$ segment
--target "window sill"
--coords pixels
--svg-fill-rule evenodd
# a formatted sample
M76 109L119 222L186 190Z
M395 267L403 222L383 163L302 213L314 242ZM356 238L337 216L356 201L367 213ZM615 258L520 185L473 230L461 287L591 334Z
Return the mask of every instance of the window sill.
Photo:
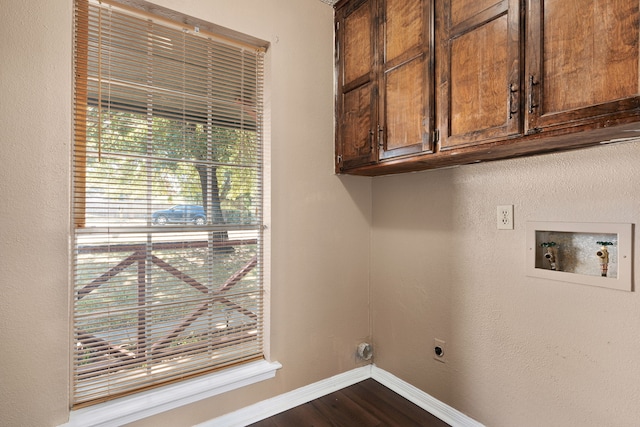
M97 427L118 426L132 422L229 391L274 377L277 370L283 366L279 363L262 360L231 368L213 374L184 381L89 407L76 410L71 412L69 422L59 427Z

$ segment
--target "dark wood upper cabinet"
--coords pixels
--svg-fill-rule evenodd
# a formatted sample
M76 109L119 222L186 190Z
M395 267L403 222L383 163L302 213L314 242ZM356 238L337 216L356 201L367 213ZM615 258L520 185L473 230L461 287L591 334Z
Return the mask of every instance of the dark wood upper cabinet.
M431 151L433 138L434 97L433 84L433 11L431 0L353 0L340 2L336 7L336 23L337 95L336 170L340 172L394 157Z
M521 15L520 0L443 0L438 3L438 37L440 49L438 53L438 126L440 133L440 149L445 150L455 147L462 147L518 135L522 132L520 105L522 87L521 80Z
M337 97L336 172L370 176L428 169L585 147L605 141L631 138L640 136L640 0L342 0L336 5L337 55Z
M560 127L575 126L585 122L602 121L631 114L636 116L640 105L639 46L639 0L528 0L527 7L526 84L527 95L525 105L526 133L530 134Z

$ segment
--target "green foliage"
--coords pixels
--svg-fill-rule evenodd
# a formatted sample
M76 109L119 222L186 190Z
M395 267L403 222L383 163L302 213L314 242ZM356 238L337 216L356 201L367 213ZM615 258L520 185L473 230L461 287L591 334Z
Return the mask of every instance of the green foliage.
M240 217L244 222L253 216L256 206L260 202L256 183L258 178L260 155L256 132L225 127L218 127L183 120L128 111L99 111L97 106L89 106L87 113L87 192L110 200L121 201L150 200L157 206L175 203L206 204L205 196L219 204L226 217ZM214 194L207 194L208 178L215 177ZM110 185L105 187L108 178Z

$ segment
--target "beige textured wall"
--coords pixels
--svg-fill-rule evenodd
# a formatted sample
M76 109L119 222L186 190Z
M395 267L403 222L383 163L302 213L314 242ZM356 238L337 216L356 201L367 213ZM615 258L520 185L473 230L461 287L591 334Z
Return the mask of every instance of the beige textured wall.
M0 15L0 344L0 426L39 426L54 425L66 420L68 401L69 326L68 319L68 259L67 250L69 215L71 84L71 3L64 1L39 1L3 0Z
M317 0L163 0L155 3L270 41L269 57L272 152L272 319L271 356L284 365L274 379L136 423L151 426L185 426L199 423L250 404L357 367L355 345L369 334L367 290L368 284L371 195L370 179L340 178L333 175L333 8ZM70 180L72 0L3 0L0 16L0 201L0 344L0 426L55 426L67 421L69 324L68 317L68 254Z
M558 221L638 223L640 215L640 141L631 144L603 146L580 151L474 165L445 170L375 178L373 184L372 270L371 274L373 333L376 350L375 363L488 426L637 426L640 419L640 294L525 277L525 221ZM514 204L516 228L512 231L496 230L496 205ZM433 360L433 338L446 340L446 365ZM635 238L635 266L639 265L638 242Z
M378 178L337 177L332 174L333 106L332 9L318 0L157 0L158 4L270 41L273 187L272 208L272 357L285 365L274 379L135 423L139 426L182 426L197 423L359 366L352 353L356 342L370 334L367 295L371 284L375 363L489 426L598 425L633 426L640 417L640 338L640 302L637 294L524 277L524 222L528 220L637 222L640 211L640 149L637 143L450 169ZM0 331L0 426L54 426L66 421L68 413L68 260L71 110L71 0L3 0L0 25ZM515 204L515 231L495 230L495 205ZM432 338L447 340L447 364L432 359Z

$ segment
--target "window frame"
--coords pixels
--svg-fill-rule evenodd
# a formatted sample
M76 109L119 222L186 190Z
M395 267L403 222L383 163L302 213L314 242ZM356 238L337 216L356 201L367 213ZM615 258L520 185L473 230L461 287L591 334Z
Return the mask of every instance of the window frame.
M95 427L119 426L168 411L186 405L262 381L273 378L282 365L278 362L270 362L262 360L226 369L222 371L143 392L87 407L71 411L69 422L58 427Z
M262 287L264 310L262 314L263 332L264 337L262 350L264 359L221 369L213 373L205 374L176 383L154 386L155 388L90 406L72 411L72 415L68 425L96 425L103 422L118 425L123 422L129 422L259 381L273 377L281 365L276 362L269 362L269 310L269 254L270 230L266 225L269 221L269 177L268 136L263 122L262 151L263 219L263 276ZM184 28L185 26L196 32L208 32L215 37L267 51L268 43L263 41L153 4L142 0L122 0L118 1L102 0L101 2L121 8L134 9L136 13L144 14L165 24ZM76 231L86 227L86 219L84 215L77 217L76 212L86 212L86 168L85 175L76 176L74 180L72 207L74 212L73 226ZM86 139L86 128L81 127L87 121L76 113L76 124L74 130L74 152ZM76 75L75 84L76 90L87 92L84 81ZM267 88L266 80L263 89L263 111L266 111L266 96ZM76 97L80 102L79 110L88 106L88 100ZM73 237L71 251L76 250ZM75 55L84 55L82 50ZM77 297L72 289L72 298ZM82 1L76 4L89 4ZM72 344L76 341L72 335Z

